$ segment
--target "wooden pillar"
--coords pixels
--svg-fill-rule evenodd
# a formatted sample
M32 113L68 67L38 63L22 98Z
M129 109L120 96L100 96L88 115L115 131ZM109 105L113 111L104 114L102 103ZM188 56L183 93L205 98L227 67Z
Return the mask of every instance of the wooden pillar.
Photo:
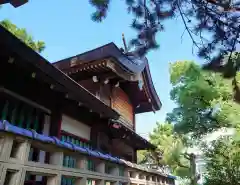
M95 120L96 123L93 124L91 128L90 139L92 146L95 149L99 149L99 145L98 136L101 131L104 131L102 132L106 131L107 120L106 119L106 123L102 123L102 120L98 119L100 120Z
M133 112L133 128L135 132L136 130L136 119L135 112Z
M49 136L54 136L58 138L60 138L61 131L62 115L61 108L60 104L56 104L54 108L52 108L51 112L50 123ZM50 155L47 151L45 159L46 164L47 163L49 163L50 159Z
M96 124L95 124L91 127L90 138L91 144L93 148L94 149L98 149L98 128Z
M137 149L133 149L133 160L132 161L133 163L137 163Z
M52 112L50 120L50 130L49 134L50 136L54 136L60 138L61 128L62 118L62 114L60 106L52 110Z
M137 163L137 149L133 149L134 153L133 151L133 161L131 162ZM135 112L133 112L133 128L136 133L136 119Z

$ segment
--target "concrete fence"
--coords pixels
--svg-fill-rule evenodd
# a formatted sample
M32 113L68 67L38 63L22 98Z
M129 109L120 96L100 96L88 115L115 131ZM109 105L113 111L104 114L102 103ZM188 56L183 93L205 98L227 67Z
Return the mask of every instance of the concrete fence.
M73 185L138 185L174 185L174 177L163 174L153 170L143 168L140 166L117 158L109 155L77 146L70 143L63 142L53 137L49 137L35 133L35 132L16 127L6 122L0 122L0 185L23 185L31 182L31 177L34 176L36 182L41 182L41 184L52 185L68 185L69 183ZM65 167L64 162L66 156L69 156L73 165L70 167ZM87 164L87 160L92 160L94 164L94 168L89 168ZM33 155L33 151L40 153L36 159L29 157Z

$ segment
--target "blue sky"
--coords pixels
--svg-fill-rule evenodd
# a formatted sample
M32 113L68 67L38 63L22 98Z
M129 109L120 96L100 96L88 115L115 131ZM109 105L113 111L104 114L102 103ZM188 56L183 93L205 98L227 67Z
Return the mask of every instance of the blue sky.
M106 20L102 23L96 23L92 22L90 16L94 9L88 2L88 0L81 1L77 0L65 1L67 0L55 0L47 1L31 0L25 5L16 9L9 5L4 5L0 11L0 19L9 19L19 27L26 28L29 33L34 36L35 39L42 40L46 43L46 48L42 55L51 62L81 53L110 42L115 42L119 47L123 47L121 34L124 33L127 41L134 37L135 33L130 27L132 16L127 13L123 0L114 0L110 7L110 11ZM154 127L157 121L164 122L166 113L171 111L174 107L174 103L170 100L169 95L171 88L169 81L169 63L184 60L189 60L200 61L196 55L192 54L192 43L186 32L181 39L184 28L180 19L176 18L165 22L165 32L159 34L157 39L160 44L160 48L148 54L147 56L150 63L150 68L154 84L163 105L162 109L156 113L146 113L137 116L137 132L145 137Z

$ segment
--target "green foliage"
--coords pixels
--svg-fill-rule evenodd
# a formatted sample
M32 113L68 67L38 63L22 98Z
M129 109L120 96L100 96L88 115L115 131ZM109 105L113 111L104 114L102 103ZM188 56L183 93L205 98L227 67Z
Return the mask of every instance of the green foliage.
M146 150L138 150L137 153L137 163L140 164L145 164L151 161L149 161L151 157L150 155L149 157L150 152Z
M190 180L188 179L178 179L178 185L190 185Z
M175 169L180 161L179 157L183 151L182 151L184 148L183 144L181 140L178 136L173 133L173 127L172 125L167 123L163 124L161 124L157 123L157 127L154 129L152 134L150 134L150 142L157 146L158 151L161 151L163 154L159 162L161 164L166 166L167 164Z
M173 127L172 125L167 123L163 124L157 123L157 126L150 135L150 142L157 146L157 150L155 151L141 151L138 156L139 156L139 162L140 164L149 163L153 165L170 168L173 172L174 174L179 176L183 178L189 177L190 173L189 166L189 162L186 158L185 160L183 153L184 153L186 148L185 149L184 143L181 137L173 132Z
M204 151L207 163L206 166L206 181L205 185L239 184L240 180L240 146L240 118L239 114L240 108L240 104L236 103L233 91L236 84L239 85L240 73L236 73L234 78L227 78L221 73L205 71L198 65L191 61L185 61L172 64L170 68L171 83L173 88L170 94L172 100L176 103L177 107L172 112L167 114L167 121L173 123L174 123L174 130L179 134L188 134L201 140L202 136L221 128L233 128L237 131L235 136L222 138L212 142L209 146L205 146ZM234 80L235 84L231 82Z
M154 163L159 166L166 166L172 169L173 173L183 179L183 184L189 184L193 185L197 184L197 179L195 159L195 155L186 153L189 143L194 144L191 139L197 138L198 143L202 143L202 136L224 127L231 128L235 128L236 132L235 136L231 138L223 138L212 143L204 148L205 156L207 160L206 185L239 184L240 158L240 104L236 103L232 92L234 85L231 78L229 79L224 78L222 74L205 71L198 65L191 61L184 61L172 64L170 68L171 83L173 88L170 94L172 100L174 100L177 106L172 112L167 114L167 122L172 124L158 124L150 136L150 141L157 146L157 151L153 152L149 152L143 151L142 156L143 162L149 162ZM240 81L240 73L236 73L235 81L238 85ZM227 177L225 180L221 177Z
M37 52L42 52L45 48L45 43L42 41L34 41L33 37L27 33L26 29L20 28L19 28L14 24L12 23L8 20L4 20L0 22L0 26L1 25L23 42L31 48Z
M185 61L181 62L177 62L171 65L170 69L171 83L174 86L170 93L172 100L178 105L172 112L167 114L167 121L175 124L175 131L182 134L191 133L192 136L199 137L222 127L236 127L240 122L240 105L235 102L232 91L233 87L232 80L223 78L222 74L205 71L201 69L201 67L190 61Z
M240 184L240 141L236 141L231 137L224 137L212 143L212 144L211 148L206 151L205 155L207 163L207 167L205 177L206 177L204 185L224 185L226 184L231 185L235 185Z
M231 77L235 77L237 73L237 72L240 68L239 69L240 61L240 57L239 52L233 52L229 54L224 56L222 60L223 72L224 77L228 78Z
M158 124L150 136L150 141L157 146L157 151L153 152L145 152L141 154L144 158L143 162L150 161L160 166L166 166L172 169L173 173L183 179L183 184L188 184L195 185L197 181L196 166L195 162L191 158L192 155L186 154L186 149L189 145L189 140L186 136L196 137L198 141L202 143L202 136L224 127L231 128L235 128L236 134L232 137L227 137L216 140L206 146L203 151L207 160L206 168L206 183L203 185L222 185L227 184L234 185L239 184L240 179L240 104L235 102L235 98L232 92L234 85L231 78L227 79L220 73L214 73L205 71L198 65L191 61L184 61L172 64L170 68L171 83L173 88L170 94L172 100L174 100L177 106L172 112L167 114L167 121L172 124ZM235 82L239 85L240 73L236 73Z

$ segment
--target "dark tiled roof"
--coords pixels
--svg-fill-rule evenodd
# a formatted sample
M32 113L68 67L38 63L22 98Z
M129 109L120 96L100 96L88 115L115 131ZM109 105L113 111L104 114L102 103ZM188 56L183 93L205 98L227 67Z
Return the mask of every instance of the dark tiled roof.
M111 57L116 59L116 61L120 63L125 70L130 72L131 73L140 73L144 70L146 63L145 59L142 63L137 64L134 60L133 60L125 55L115 44L111 42L111 43L105 45L89 51L83 53L69 58L64 59L53 64L58 65L59 63L62 67L59 68L64 69L64 62L69 63L69 62L72 58L76 58L80 61L84 62L85 63L93 61Z
M62 70L69 68L71 60L74 59L78 61L81 61L81 63L85 63L103 59L108 58L115 58L114 62L124 69L127 72L135 74L139 74L142 73L146 78L147 88L149 89L151 98L155 110L159 110L160 109L162 105L160 100L157 94L153 84L149 68L149 66L147 58L143 58L138 60L136 58L138 57L132 57L133 55L128 54L128 55L123 53L113 42L110 43L105 45L94 49L75 56L68 58L64 59L54 63L55 66Z

